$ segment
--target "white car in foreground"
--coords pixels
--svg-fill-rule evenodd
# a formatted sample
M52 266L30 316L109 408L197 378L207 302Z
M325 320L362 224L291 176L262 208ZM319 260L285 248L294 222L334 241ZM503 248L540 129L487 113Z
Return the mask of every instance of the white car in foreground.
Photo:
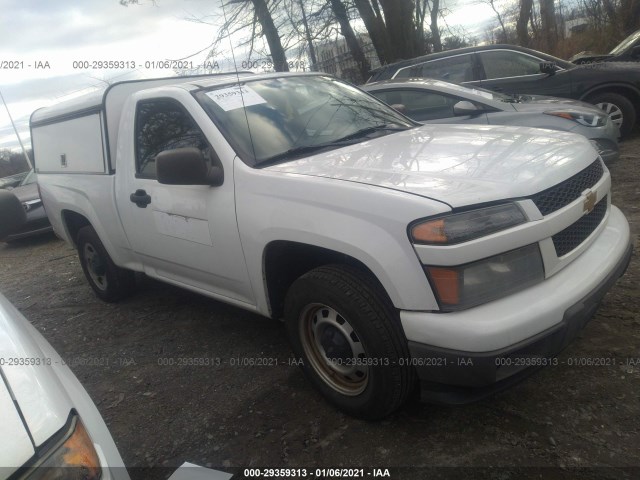
M4 296L0 295L0 479L47 480L51 479L128 480L129 476L110 433L92 400L69 368L48 342ZM24 215L21 204L10 192L0 192L0 237L21 223L12 216Z

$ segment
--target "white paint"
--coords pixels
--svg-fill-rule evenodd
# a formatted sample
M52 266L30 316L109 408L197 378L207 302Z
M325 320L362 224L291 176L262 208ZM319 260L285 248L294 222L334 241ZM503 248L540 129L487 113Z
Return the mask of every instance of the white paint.
M37 157L36 166L38 172L76 172L99 173L105 172L105 162L102 138L102 128L100 114L94 114L57 123L37 127L33 129L33 142L34 152ZM62 166L61 159L64 154L66 161L66 166Z
M153 212L154 221L158 232L165 235L209 246L213 245L211 238L208 221L179 215L171 214L155 210Z

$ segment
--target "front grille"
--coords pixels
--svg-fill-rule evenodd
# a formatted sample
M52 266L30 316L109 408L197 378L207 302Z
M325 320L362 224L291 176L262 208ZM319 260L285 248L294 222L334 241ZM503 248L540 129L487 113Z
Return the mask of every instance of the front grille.
M557 256L561 257L570 252L582 243L598 226L602 222L607 210L607 196L598 202L590 213L584 216L574 223L552 237Z
M531 197L543 216L551 213L567 205L579 197L583 191L594 186L600 179L604 173L601 161L598 159L589 166L577 174L563 182L553 187L538 193Z

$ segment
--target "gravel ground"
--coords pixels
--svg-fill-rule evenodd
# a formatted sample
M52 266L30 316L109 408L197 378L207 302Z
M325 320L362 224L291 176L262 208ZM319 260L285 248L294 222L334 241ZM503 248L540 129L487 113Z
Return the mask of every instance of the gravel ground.
M640 478L640 263L635 253L628 271L605 298L596 316L574 343L561 354L559 366L546 368L516 387L479 403L460 407L426 405L413 400L387 420L371 423L349 418L325 403L289 360L291 356L282 324L143 277L137 294L116 306L99 301L86 283L74 250L51 235L7 245L0 243L0 290L9 298L67 360L100 409L134 479L165 478L184 460L237 474L245 467L306 468L315 475L315 468L364 468L364 476L372 479L373 468L388 468L391 478ZM622 158L610 166L613 178L613 202L628 215L637 252L640 227L640 134L622 144ZM593 366L593 358L605 364Z

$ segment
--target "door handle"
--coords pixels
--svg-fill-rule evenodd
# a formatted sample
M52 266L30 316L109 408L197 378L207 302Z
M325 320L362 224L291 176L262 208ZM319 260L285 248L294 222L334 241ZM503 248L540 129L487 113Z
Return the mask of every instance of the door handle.
M147 205L151 203L151 197L147 194L145 190L139 189L130 195L130 201L134 203L141 208L146 208Z

